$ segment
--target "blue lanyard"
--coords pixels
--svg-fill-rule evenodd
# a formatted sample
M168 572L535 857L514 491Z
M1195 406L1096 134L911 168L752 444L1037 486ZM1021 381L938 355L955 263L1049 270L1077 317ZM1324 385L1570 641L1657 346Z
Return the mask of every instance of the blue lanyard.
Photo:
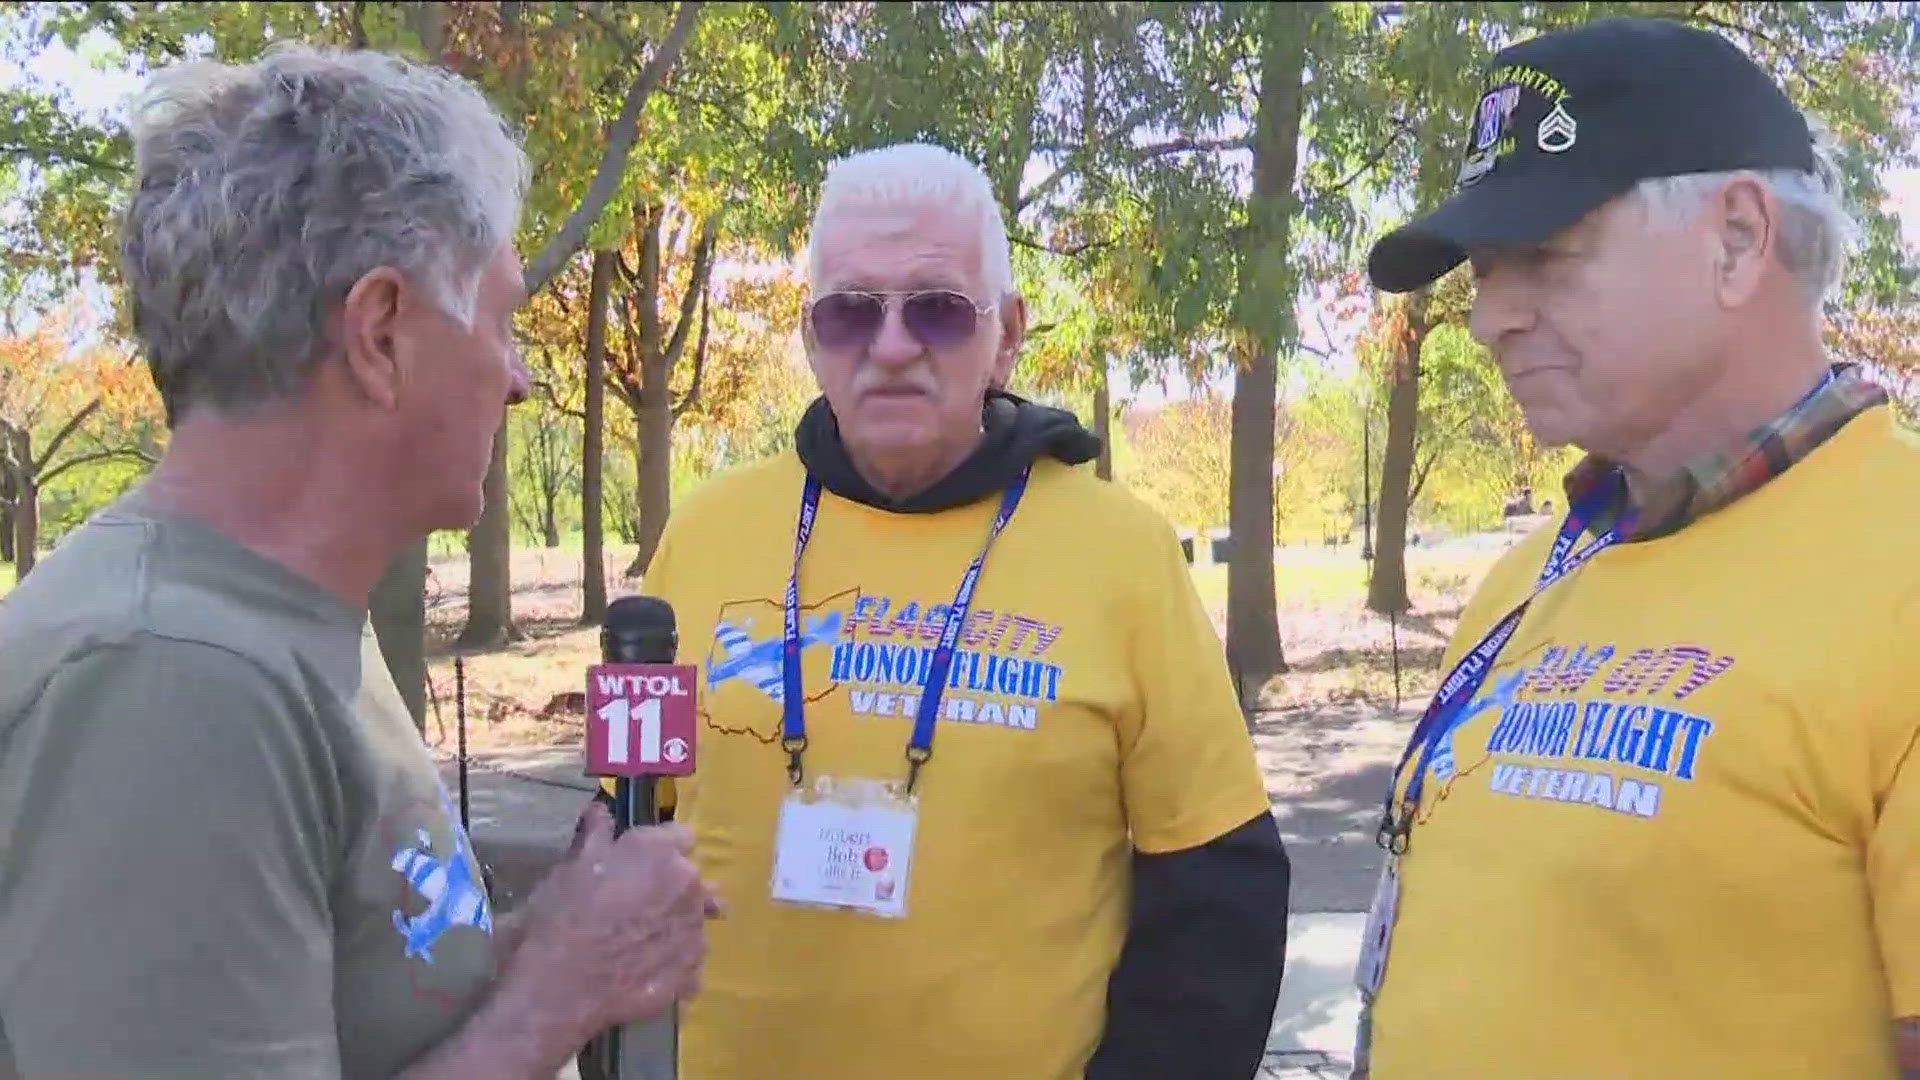
M1496 657L1518 627L1529 606L1545 589L1568 575L1608 547L1631 528L1631 515L1623 515L1615 525L1575 552L1573 546L1601 511L1625 496L1624 475L1616 472L1612 483L1600 483L1572 507L1553 544L1533 591L1488 632L1449 672L1421 718L1393 774L1376 842L1396 855L1406 852L1413 819L1434 754L1450 726L1448 722L1478 691L1490 673ZM1408 779L1397 817L1394 801L1407 766L1417 751L1420 755L1418 767Z
M985 541L963 576L947 611L940 638L931 659L906 752L908 762L907 791L912 793L921 766L931 759L934 732L958 637L966 619L988 551L1015 513L1028 481L1030 465L1006 489ZM783 698L782 749L789 753L789 782L799 786L802 778L802 755L807 745L803 698L799 625L799 574L801 558L813 532L822 492L821 483L810 473L805 482L796 535L793 567L784 601Z

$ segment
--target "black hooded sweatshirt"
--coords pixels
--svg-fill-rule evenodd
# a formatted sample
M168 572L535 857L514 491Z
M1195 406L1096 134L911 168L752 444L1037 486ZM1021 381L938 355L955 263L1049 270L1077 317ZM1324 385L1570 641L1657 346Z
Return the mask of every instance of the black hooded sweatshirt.
M1272 816L1264 813L1202 846L1169 854L1134 854L1129 925L1119 962L1109 980L1106 1029L1086 1072L1086 1080L1250 1080L1262 1062L1284 967L1291 866ZM796 430L797 455L826 489L849 500L897 513L934 513L1000 493L1024 468L1044 454L1074 466L1097 457L1102 442L1070 413L991 390L983 407L984 438L972 454L947 476L919 494L896 500L876 490L854 467L824 396L810 404Z

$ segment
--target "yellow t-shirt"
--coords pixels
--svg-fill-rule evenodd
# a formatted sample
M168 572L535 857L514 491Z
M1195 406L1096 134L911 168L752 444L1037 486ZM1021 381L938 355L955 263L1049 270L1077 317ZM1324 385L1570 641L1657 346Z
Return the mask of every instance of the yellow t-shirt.
M1920 1013L1920 706L1920 561L1915 558L1920 449L1880 407L1862 414L1800 463L1750 495L1668 537L1610 548L1535 601L1470 708L1481 709L1455 734L1456 774L1445 783L1430 777L1404 863L1399 917L1373 1027L1374 1075L1381 1080L1662 1080L1666 1078L1893 1079L1891 1019ZM1554 529L1519 544L1493 571L1466 611L1447 666L1531 590Z
M682 662L702 667L697 773L679 785L679 816L696 834L696 861L730 908L712 927L702 993L688 1005L682 1031L681 1080L1078 1080L1104 1026L1106 984L1126 934L1131 848L1156 854L1200 845L1268 811L1267 797L1214 629L1199 602L1171 528L1123 489L1048 458L1036 464L1023 501L987 557L945 694L930 761L920 773L918 822L904 920L773 902L771 850L781 805L791 790L779 738L781 612L805 474L791 452L710 482L675 511L644 586L676 609ZM886 513L825 493L800 574L808 777L903 779L922 653L930 654L958 582L984 540L999 498L933 514Z

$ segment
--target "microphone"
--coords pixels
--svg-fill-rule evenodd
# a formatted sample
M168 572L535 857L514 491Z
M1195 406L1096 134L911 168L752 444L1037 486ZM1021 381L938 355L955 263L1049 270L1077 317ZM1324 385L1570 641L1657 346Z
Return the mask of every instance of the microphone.
M691 775L695 761L697 667L675 664L678 640L675 614L670 604L653 596L627 596L610 603L601 634L602 662L588 669L586 701L586 775L614 779L613 816L616 835L630 827L661 823L657 784L659 777ZM673 1080L677 1072L677 1006L654 1020L610 1029L587 1048L582 1061L607 1080Z

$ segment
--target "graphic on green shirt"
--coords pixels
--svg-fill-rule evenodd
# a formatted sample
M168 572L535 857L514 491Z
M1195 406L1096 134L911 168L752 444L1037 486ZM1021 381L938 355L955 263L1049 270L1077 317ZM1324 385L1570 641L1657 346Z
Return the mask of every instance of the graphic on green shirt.
M428 902L425 910L410 919L400 910L393 911L394 925L405 941L405 956L432 962L431 947L445 934L456 926L470 926L490 935L493 928L486 893L474 876L468 841L441 792L454 846L453 858L443 861L435 856L430 832L424 827L417 830L415 845L399 848L392 860L392 868L404 876L414 891Z

